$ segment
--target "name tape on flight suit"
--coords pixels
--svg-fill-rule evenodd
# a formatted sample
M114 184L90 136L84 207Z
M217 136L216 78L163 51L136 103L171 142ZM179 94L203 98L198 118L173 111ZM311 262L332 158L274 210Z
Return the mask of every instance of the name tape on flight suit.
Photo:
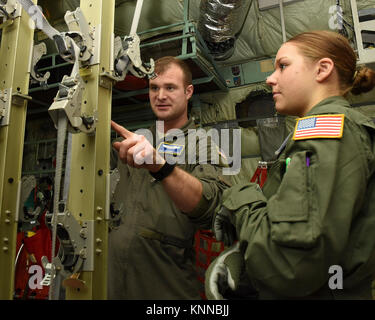
M171 144L163 142L159 145L159 146L157 150L160 153L176 155L178 156L182 154L184 147L184 145Z
M343 133L344 121L344 114L334 114L330 115L323 115L311 116L303 118L298 119L296 125L293 137L293 140L299 140L321 138L342 138Z

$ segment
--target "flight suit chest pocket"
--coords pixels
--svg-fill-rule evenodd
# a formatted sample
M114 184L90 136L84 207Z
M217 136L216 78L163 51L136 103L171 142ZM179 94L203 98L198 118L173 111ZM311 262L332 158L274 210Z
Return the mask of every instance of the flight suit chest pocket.
M269 205L271 205L270 212L271 219L276 222L287 221L291 222L294 221L306 221L308 217L308 200L307 196L308 190L308 168L306 164L307 155L307 151L296 153L291 157L285 174L282 180L279 188L274 198L271 198Z
M316 241L318 234L316 229L313 225L314 217L317 213L316 206L311 206L311 194L313 190L310 154L307 150L293 154L277 193L268 201L268 214L270 222L271 234L271 239L282 245L294 247L311 247Z

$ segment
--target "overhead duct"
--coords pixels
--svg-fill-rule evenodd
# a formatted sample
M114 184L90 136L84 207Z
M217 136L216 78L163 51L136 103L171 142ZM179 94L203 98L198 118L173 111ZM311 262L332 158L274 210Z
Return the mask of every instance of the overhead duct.
M234 52L235 46L235 42L242 28L249 10L252 0L201 0L200 7L200 15L198 25L198 29L206 43L209 50L216 60L225 60L231 57Z

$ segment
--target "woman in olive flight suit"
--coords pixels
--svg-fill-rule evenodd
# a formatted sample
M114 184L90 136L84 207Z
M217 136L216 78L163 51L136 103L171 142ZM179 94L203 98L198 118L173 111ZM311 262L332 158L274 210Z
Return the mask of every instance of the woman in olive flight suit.
M234 186L224 192L222 205L218 208L214 223L214 230L218 239L228 242L236 236L238 242L224 252L211 265L206 274L206 294L209 299L222 299L234 293L241 287L239 279L247 278L247 286L252 287L261 299L371 299L371 284L375 271L375 126L372 120L352 109L345 97L349 92L356 94L370 91L375 85L375 72L369 68L356 66L357 58L347 39L337 33L329 31L318 31L299 34L282 45L277 54L274 73L266 80L272 88L276 108L279 113L298 117L294 131L271 170L262 191L256 184L248 183Z

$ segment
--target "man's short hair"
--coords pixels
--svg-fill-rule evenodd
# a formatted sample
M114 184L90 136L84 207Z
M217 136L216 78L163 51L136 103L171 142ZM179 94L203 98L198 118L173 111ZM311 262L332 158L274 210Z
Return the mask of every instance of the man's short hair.
M161 74L165 72L169 67L170 65L174 64L178 66L182 70L184 78L185 87L186 87L192 84L192 74L186 62L175 57L171 56L166 56L156 60L155 65L155 70L154 70L156 74Z

